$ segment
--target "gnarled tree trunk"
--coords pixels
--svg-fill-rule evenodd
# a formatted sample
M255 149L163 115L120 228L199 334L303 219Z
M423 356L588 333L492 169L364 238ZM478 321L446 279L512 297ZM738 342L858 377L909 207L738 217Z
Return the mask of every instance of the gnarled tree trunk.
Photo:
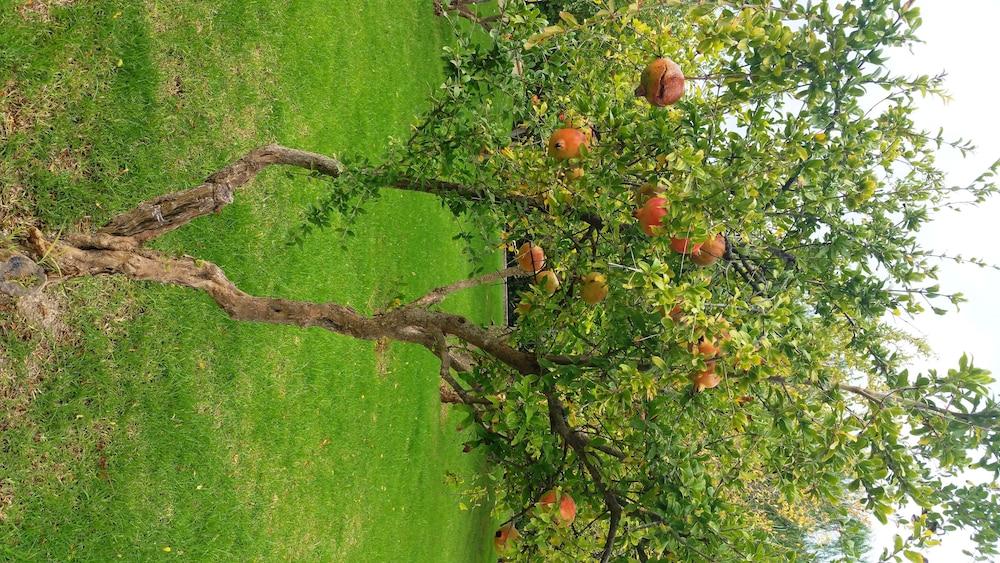
M153 198L120 215L95 232L80 232L61 239L50 239L38 228L30 228L26 236L16 239L17 249L0 254L0 294L16 299L42 290L49 281L83 276L120 275L136 280L183 286L205 292L234 320L321 328L332 332L366 340L391 339L418 344L437 354L447 354L449 370L466 371L472 367L468 356L459 353L461 347L472 346L523 373L537 373L540 367L534 355L511 347L500 337L458 315L433 310L449 293L523 274L519 269L511 268L437 288L412 303L368 316L337 303L319 303L249 295L230 281L218 265L192 257L171 257L145 247L146 243L203 216L215 213L234 201L237 191L247 186L262 170L273 165L296 166L333 178L343 173L343 165L335 158L276 145L267 145L254 150L208 177L201 185ZM475 197L476 190L443 182L421 182L402 180L393 188L436 193L456 192L464 197ZM473 400L465 389L442 395L449 402ZM449 376L442 380L453 386L459 385ZM458 341L459 346L450 345L448 340Z

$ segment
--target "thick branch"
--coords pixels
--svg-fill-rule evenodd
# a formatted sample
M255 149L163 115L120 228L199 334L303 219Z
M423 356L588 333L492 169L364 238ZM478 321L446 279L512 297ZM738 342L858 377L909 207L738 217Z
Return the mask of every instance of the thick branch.
M359 314L349 307L331 303L318 303L252 296L242 291L231 282L216 264L189 258L170 258L150 250L129 251L96 249L92 250L81 249L64 243L46 241L39 230L33 229L29 232L28 245L36 256L45 256L57 265L61 277L71 277L118 274L134 279L188 287L204 291L234 320L284 324L302 327L318 327L357 338L372 340L387 336L401 340L426 344L429 339L423 331L405 330L410 327L395 326L383 316L367 317Z
M337 159L324 155L273 144L254 149L241 158L210 176L200 186L163 195L141 203L137 207L114 218L95 236L89 235L92 242L103 236L131 239L136 246L185 225L197 218L217 212L234 201L235 191L249 184L259 172L271 165L282 165L303 168L325 176L338 177L344 172L343 166ZM543 209L545 204L541 198L507 194L500 195L485 187L464 185L440 180L419 180L402 178L395 180L389 187L438 195L455 195L471 200L499 200L528 208ZM583 213L580 219L600 228L602 221L597 215ZM117 245L126 244L118 240Z
M625 455L622 451L612 446L605 444L595 443L592 441L588 442L588 447L602 452L613 457L620 459L624 459Z
M272 144L254 149L238 160L208 177L203 184L193 188L164 195L139 204L136 208L112 219L100 232L105 234L133 238L140 243L150 240L186 224L196 218L219 211L234 200L234 191L250 183L262 169L272 165L284 165L300 167L328 176L337 177L342 173L342 165L335 159L327 156Z
M438 348L433 335L439 333L452 336L479 349L522 374L541 374L541 367L535 354L513 348L502 338L458 315L421 309L403 308L368 317L342 305L250 296L237 288L216 264L190 258L170 258L147 249L124 250L84 249L61 242L49 243L38 229L31 229L24 248L37 259L44 257L53 262L61 277L71 277L120 274L133 279L188 287L206 292L235 320L293 325L303 327L318 327L357 338L372 340L385 337L420 344L437 354ZM452 355L451 360L455 367L468 371L469 363ZM572 361L567 358L555 357L551 361Z

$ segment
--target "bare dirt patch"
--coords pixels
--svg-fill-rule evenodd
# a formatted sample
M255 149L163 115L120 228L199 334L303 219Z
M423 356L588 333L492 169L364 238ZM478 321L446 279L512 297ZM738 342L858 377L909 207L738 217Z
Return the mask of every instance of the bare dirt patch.
M57 344L65 344L70 336L70 330L63 320L62 313L65 308L64 299L57 294L46 292L40 292L18 299L15 305L15 310L25 324L25 328L33 333L43 333Z
M182 97L185 91L184 83L180 76L175 75L164 83L167 97Z

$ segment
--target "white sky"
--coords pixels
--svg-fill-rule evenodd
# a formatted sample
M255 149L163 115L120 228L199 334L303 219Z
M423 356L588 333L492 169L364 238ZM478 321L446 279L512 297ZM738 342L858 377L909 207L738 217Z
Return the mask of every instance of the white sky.
M933 132L944 126L946 137L972 140L979 149L964 160L956 150L942 149L938 155L939 166L948 173L950 184L967 185L1000 156L1000 79L997 58L1000 53L1000 0L916 0L924 22L918 33L925 42L908 51L900 50L891 54L890 66L895 72L909 75L947 72L946 87L952 98L948 103L930 97L920 101L916 120L918 125ZM991 370L996 378L1000 375L1000 271L944 262L941 266L940 285L943 293L962 292L968 300L958 312L941 317L929 312L913 320L913 326L923 334L936 355L913 366L911 372L954 367L963 352L968 353L976 365ZM921 239L925 246L952 254L979 257L993 264L1000 264L1000 237L996 232L1000 224L1000 200L999 196L980 207L966 207L961 213L945 211L921 232ZM942 537L942 545L922 552L932 562L960 563L971 559L961 554L962 549L974 550L966 534L957 533ZM872 561L876 561L883 548L891 544L894 529L878 526L876 521ZM1000 384L993 386L1000 395Z

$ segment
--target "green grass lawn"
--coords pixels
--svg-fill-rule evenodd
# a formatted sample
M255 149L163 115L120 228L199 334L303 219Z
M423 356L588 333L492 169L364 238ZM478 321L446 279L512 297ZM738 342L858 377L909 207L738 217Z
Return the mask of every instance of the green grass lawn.
M483 459L462 452L457 418L438 404L436 361L425 351L395 343L384 349L320 331L234 323L204 296L187 290L107 279L74 281L55 289L67 330L55 335L31 329L5 309L0 313L0 560L170 560L480 561L489 559L491 531L487 509L460 510L464 490L476 487ZM274 141L311 151L378 157L391 135L403 136L441 77L438 53L446 37L427 0L386 2L301 0L288 2L253 0L48 1L0 0L0 229L20 214L30 214L54 229L87 219L97 224L151 195L190 186L253 146ZM301 209L328 185L272 168L218 216L204 218L157 243L157 247L216 261L241 288L255 294L343 302L365 312L467 275L471 269L453 238L460 226L432 197L388 192L372 206L345 248L334 234L315 234L301 249L285 247L288 230L299 222ZM502 315L499 291L476 290L450 300L448 307L486 321Z

